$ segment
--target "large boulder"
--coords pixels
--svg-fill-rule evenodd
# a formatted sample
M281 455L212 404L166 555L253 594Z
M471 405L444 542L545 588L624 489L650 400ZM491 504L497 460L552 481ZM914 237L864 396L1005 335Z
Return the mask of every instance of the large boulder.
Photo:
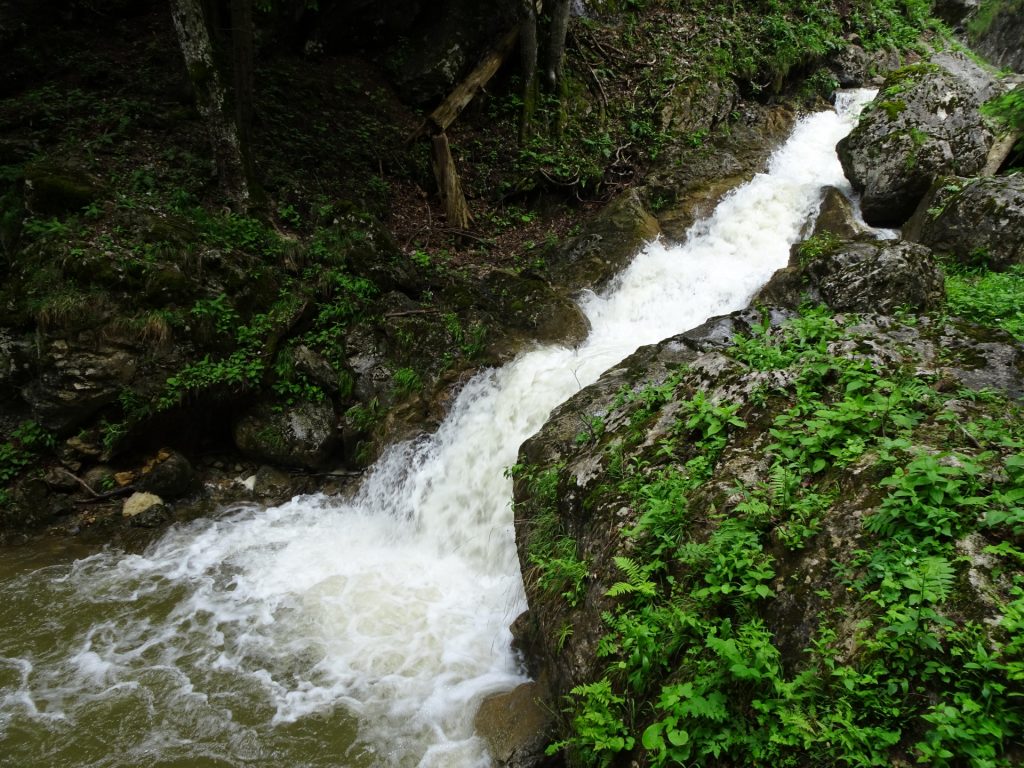
M812 236L830 235L845 239L851 239L864 233L865 229L858 221L857 214L852 202L837 188L830 186L825 188L823 198L812 231Z
M515 527L530 613L512 627L533 676L544 682L552 706L576 705L560 723L560 736L570 741L569 765L597 752L586 730L596 711L615 727L602 758L607 766L646 764L658 744L651 720L678 713L679 730L705 734L704 749L732 722L765 745L776 721L752 716L751 698L767 702L782 688L763 685L765 669L812 698L824 687L823 708L847 695L843 684L874 655L895 621L873 602L888 584L870 568L889 554L890 536L867 521L899 503L898 481L939 455L944 463L936 476L956 476L961 465L986 462L977 482L990 486L1006 482L1005 456L1011 449L990 447L999 440L962 426L1001 412L961 393L961 387L1000 390L1012 398L1022 395L1024 349L1007 336L969 324L921 319L909 323L885 315L808 316L786 329L795 312L741 311L639 351L553 411L548 423L521 446L515 482ZM929 600L940 627L928 652L955 660L960 649L943 632L980 631L985 648L999 648L998 634L1010 581L1000 582L985 551L1012 532L981 522L982 512L966 506L946 532L924 525L914 534L929 543L949 542L941 565L956 573L948 601ZM895 726L895 738L877 748L894 762L917 750L933 702L944 706L955 695L940 677L918 688ZM819 764L818 742L794 739L785 755L798 765ZM685 713L689 697L701 703L716 698L714 719ZM751 765L736 742L714 764ZM798 472L791 469L811 443L824 455ZM935 563L908 546L902 563L923 568ZM744 627L755 632L764 645L745 645ZM664 703L674 692L681 705L672 711ZM581 425L597 420L602 428L581 432Z
M962 263L987 267L994 270L1004 270L1012 265L1024 262L1024 175L973 178L943 178L936 182L905 229L905 236L926 245L934 251L951 255Z
M973 175L984 167L995 136L983 121L979 106L1001 90L997 80L963 54L944 54L934 55L930 61L905 67L890 74L876 97L852 132L837 147L845 174L862 197L862 209L866 222L878 226L899 226L908 219L937 176L950 174Z
M536 682L527 682L508 692L493 695L484 700L475 718L475 729L487 742L491 756L497 768L526 768L544 765L543 752L553 736L554 714L543 700L544 689Z
M301 401L293 405L282 405L262 400L236 420L233 431L236 446L242 453L255 459L282 465L314 469L321 468L329 459L337 443L336 416L333 406L328 402Z
M178 499L188 495L196 490L198 486L196 474L189 460L180 453L171 449L162 449L142 467L135 485L139 490L156 495L166 500Z
M795 309L807 301L824 304L838 312L892 312L901 307L927 311L939 306L944 298L943 278L928 248L912 242L865 239L846 241L827 235L819 235L793 247L788 267L777 271L753 299L753 303L778 305Z

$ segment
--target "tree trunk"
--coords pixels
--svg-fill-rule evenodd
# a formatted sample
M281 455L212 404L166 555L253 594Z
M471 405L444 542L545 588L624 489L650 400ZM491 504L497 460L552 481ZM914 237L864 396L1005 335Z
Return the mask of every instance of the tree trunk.
M230 10L231 19L232 70L234 85L235 119L238 131L239 146L244 172L250 195L254 202L262 197L261 191L257 183L251 155L254 90L254 41L253 0L231 0Z
M471 217L450 150L448 139L444 132L431 137L432 145L432 166L449 226L461 229L468 229Z
M237 122L229 107L228 94L217 67L210 31L203 11L202 0L171 0L172 17L195 96L198 110L206 126L216 162L221 188L233 207L242 211L248 210L251 200L251 187Z
M521 64L523 83L523 102L520 125L520 144L525 144L533 131L533 124L538 96L538 37L536 0L522 0L521 12L522 16L520 38Z
M554 0L552 15L548 50L547 77L549 87L558 100L559 107L556 119L556 132L559 137L563 134L566 121L565 86L563 75L566 39L570 14L571 0Z
M546 76L552 93L559 94L562 83L566 39L571 6L571 0L553 0L552 14L549 39Z

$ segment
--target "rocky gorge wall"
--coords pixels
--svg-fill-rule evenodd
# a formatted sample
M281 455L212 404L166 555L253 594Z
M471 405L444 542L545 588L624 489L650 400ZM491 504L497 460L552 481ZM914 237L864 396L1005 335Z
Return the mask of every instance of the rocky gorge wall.
M1020 519L1024 346L1007 334L944 313L944 264L1015 270L1024 238L1016 173L999 174L995 130L978 114L979 105L1008 86L989 70L960 54L941 53L888 74L878 96L838 151L869 223L903 228L902 237L881 240L858 224L847 199L829 190L813 229L747 309L639 351L562 406L521 449L515 484L517 538L530 607L513 628L536 683L531 696L547 712L546 735L500 751L510 765L541 765L554 756L570 765L780 765L887 764L907 758L933 764L1015 765L1022 759ZM555 742L546 759L536 750L544 740Z

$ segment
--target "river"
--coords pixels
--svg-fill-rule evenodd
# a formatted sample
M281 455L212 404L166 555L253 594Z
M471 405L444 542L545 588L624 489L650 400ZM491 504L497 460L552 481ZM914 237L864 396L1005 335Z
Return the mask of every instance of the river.
M637 348L692 328L709 317L741 308L776 269L786 264L790 247L817 209L825 184L849 190L834 150L870 92L841 93L838 110L802 117L765 172L731 194L677 246L651 242L603 294L580 299L593 330L580 348L534 348L502 368L483 372L465 386L436 435L394 447L372 468L354 499L304 495L276 508L238 506L213 519L173 528L141 555L111 550L75 559L73 552L25 548L0 551L0 765L33 768L131 767L180 768L339 766L486 767L490 759L471 722L485 696L509 689L526 679L510 648L509 623L526 607L514 543L510 481L504 476L523 440L539 429L552 409Z

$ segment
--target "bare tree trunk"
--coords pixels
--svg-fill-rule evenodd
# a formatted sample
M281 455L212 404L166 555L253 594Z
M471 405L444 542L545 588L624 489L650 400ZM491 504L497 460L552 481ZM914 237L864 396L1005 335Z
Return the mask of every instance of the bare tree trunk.
M522 19L520 37L521 65L523 81L523 102L520 126L520 144L525 144L533 131L533 124L538 96L538 37L536 0L522 0L521 13Z
M560 94L564 64L565 46L571 7L571 0L553 0L552 14L549 39L546 75L549 87L553 93Z
M252 202L262 200L262 191L257 183L251 156L254 93L254 41L253 0L231 0L230 9L231 17L232 70L234 85L235 119L238 130L239 146L245 176Z
M446 218L450 226L463 230L468 229L471 217L450 150L447 135L443 132L431 137L432 145L432 166L445 210Z
M195 96L198 110L205 123L212 146L222 190L236 209L246 211L251 203L251 187L237 122L229 107L228 93L217 68L210 31L203 11L202 0L171 0L172 17Z

